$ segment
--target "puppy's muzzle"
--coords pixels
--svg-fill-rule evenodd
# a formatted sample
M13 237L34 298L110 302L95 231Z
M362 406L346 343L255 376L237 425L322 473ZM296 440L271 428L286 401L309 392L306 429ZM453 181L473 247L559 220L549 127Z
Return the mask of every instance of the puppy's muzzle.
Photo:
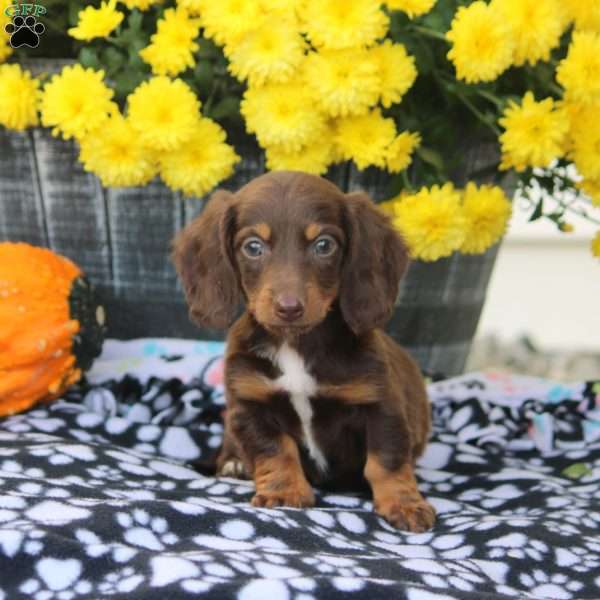
M293 322L299 320L304 314L304 307L300 299L291 294L285 293L277 296L274 302L275 315L282 320L288 322Z

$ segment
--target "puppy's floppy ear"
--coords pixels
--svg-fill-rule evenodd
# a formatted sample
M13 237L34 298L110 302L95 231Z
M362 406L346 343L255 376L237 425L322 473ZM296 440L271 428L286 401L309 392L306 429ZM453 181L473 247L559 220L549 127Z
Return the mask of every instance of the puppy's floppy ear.
M359 335L374 328L383 326L390 317L396 300L400 281L408 266L409 260L407 247L385 214L377 208L367 195L362 193L346 194L346 221L348 245L343 267L339 301L343 317L355 334Z
M214 193L201 214L178 234L173 242L172 258L183 285L192 320L203 326L216 329L225 329L232 323L241 300L241 292L233 263L231 246L235 221L235 207L234 196L230 192L219 190Z

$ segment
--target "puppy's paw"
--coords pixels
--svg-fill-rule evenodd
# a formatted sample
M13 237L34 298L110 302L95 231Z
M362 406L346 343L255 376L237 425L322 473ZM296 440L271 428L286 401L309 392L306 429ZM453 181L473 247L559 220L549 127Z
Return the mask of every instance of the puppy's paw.
M242 461L238 459L233 458L228 460L219 468L217 472L217 476L222 477L228 477L240 479L249 479L249 476Z
M425 532L433 527L436 517L435 509L423 498L413 498L405 500L395 499L376 503L374 510L396 528L417 533Z
M301 486L292 486L278 490L265 490L257 491L251 502L253 506L270 508L279 506L283 506L299 508L312 507L315 503L314 491L306 484Z

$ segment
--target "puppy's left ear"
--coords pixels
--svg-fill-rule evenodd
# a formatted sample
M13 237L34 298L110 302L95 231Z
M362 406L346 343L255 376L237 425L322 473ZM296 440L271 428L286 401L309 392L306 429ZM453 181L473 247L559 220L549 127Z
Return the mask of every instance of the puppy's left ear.
M391 316L397 296L400 281L408 266L409 260L408 250L404 242L387 217L365 193L352 193L346 195L346 222L348 245L343 267L340 294L340 307L345 320L356 335L384 325Z

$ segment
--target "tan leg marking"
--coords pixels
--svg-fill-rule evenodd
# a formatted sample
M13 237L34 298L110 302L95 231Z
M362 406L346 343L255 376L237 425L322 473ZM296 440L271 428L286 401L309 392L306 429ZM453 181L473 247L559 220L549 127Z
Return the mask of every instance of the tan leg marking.
M354 380L346 383L338 384L320 384L318 388L319 394L331 397L345 404L369 404L381 401L382 394L381 387L368 381Z
M395 471L390 471L385 468L376 454L369 453L365 469L365 476L372 488L375 511L397 528L415 532L423 532L434 526L436 514L433 507L423 498L418 489L412 465L405 464Z
M296 443L288 434L282 434L279 441L279 452L274 456L260 456L255 459L254 472L254 477L256 492L252 500L253 506L266 507L282 506L299 507L314 506L314 493L303 472Z
M272 396L277 390L269 380L265 377L242 374L232 377L229 387L229 390L232 395L238 398L250 401L259 402L268 402Z

